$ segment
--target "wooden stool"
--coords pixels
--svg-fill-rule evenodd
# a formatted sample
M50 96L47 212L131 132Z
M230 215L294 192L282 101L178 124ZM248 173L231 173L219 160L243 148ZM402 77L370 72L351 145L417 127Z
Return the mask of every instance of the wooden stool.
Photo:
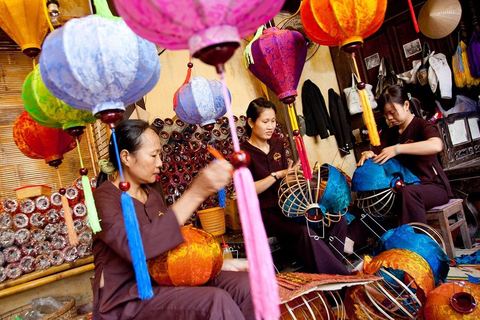
M464 246L467 250L472 248L470 236L463 209L463 199L450 199L450 201L443 205L434 207L427 211L426 215L427 221L438 220L440 225L440 232L445 242L447 254L449 258L453 259L455 256L454 242L452 236L452 231L460 228ZM452 215L456 215L456 221L450 224L449 219Z

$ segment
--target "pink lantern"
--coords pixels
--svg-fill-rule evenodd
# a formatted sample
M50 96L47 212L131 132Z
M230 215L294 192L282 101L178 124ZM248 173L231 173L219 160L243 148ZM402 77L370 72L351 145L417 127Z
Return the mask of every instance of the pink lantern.
M167 49L177 50L182 49L189 49L192 56L199 58L204 62L219 67L223 68L223 63L229 59L239 45L241 39L251 34L262 24L266 23L276 15L282 7L284 0L213 0L205 1L185 0L181 1L151 0L136 1L126 0L115 0L115 6L120 14L135 33Z
M251 49L253 62L247 68L269 88L286 104L290 104L294 101L297 94L297 87L306 59L307 46L305 39L302 34L296 31L286 30L281 30L276 27L265 29L262 35L256 40L252 42Z

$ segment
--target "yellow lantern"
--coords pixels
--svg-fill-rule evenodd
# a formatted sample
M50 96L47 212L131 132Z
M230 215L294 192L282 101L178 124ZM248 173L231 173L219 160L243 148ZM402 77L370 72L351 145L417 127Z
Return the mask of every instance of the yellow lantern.
M32 58L36 57L40 52L42 43L47 33L48 28L48 24L44 9L45 4L43 0L0 0L0 27L20 46L22 51L28 56Z
M378 30L383 22L387 5L387 0L303 0L300 11L301 20L306 34L311 40L322 45L333 46L339 45L345 52L350 53L353 61L354 69L353 71L359 80L357 87L362 103L365 123L367 127L370 139L372 145L376 146L380 145L380 141L373 114L365 88L365 83L361 79L355 59L355 53L365 38L371 35Z

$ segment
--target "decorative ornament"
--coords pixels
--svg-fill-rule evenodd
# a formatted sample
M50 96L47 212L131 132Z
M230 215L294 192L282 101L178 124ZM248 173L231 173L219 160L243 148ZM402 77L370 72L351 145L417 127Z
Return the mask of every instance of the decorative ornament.
M365 84L361 79L355 58L355 53L363 42L363 39L368 37L378 30L383 22L386 10L387 0L374 0L370 1L354 0L346 2L341 0L304 0L301 5L300 16L305 29L306 35L313 41L322 45L333 46L338 45L341 49L350 54L352 60L353 68L352 72L356 75L359 80L357 87L362 104L364 118L368 131L371 143L374 147L381 144L370 103L365 88Z
M41 45L48 31L48 24L44 10L45 2L42 0L0 0L0 26L20 47L24 54L34 59L40 52Z
M219 243L213 235L201 229L197 229L190 225L180 228L185 242L173 249L155 258L151 259L147 262L150 274L155 281L160 285L173 286L198 286L202 285L216 277L220 272L223 262L223 258Z
M156 46L133 33L131 29L119 18L112 15L105 0L95 0L98 15L70 20L61 28L55 30L45 40L40 61L40 70L43 81L50 92L74 108L91 111L110 127L111 137L117 155L119 172L121 179L119 187L122 191L121 201L126 232L136 278L139 298L146 299L154 297L137 219L132 198L127 192L131 185L124 179L115 132L115 125L120 119L126 105L136 102L156 85L160 75L160 64L157 54Z
M279 99L287 105L293 103L297 94L297 87L306 59L307 47L305 39L298 31L282 30L276 27L264 29L261 36L256 39L251 41L251 55L247 55L248 69L260 80L277 95Z

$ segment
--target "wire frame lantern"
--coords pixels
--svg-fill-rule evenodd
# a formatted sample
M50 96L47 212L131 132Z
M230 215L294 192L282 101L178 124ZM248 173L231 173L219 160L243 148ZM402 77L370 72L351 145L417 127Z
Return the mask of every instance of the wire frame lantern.
M333 223L339 222L341 218L351 201L350 189L346 177L336 168L328 164L319 165L316 163L314 167L311 180L306 179L302 170L298 169L289 173L282 181L278 192L279 196L279 205L284 215L288 217L295 218L304 217L308 222L317 223L322 222L325 226L329 226Z

